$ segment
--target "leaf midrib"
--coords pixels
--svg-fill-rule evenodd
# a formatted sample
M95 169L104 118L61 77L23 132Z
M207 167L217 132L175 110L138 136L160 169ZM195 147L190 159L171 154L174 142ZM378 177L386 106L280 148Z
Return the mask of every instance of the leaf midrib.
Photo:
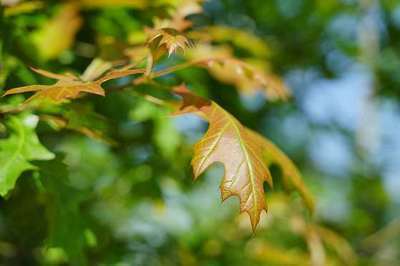
M249 155L247 151L247 149L244 143L243 142L240 130L237 125L236 119L226 112L223 108L218 105L215 105L226 114L228 118L229 124L231 124L235 130L239 140L240 145L245 157L246 163L249 169L250 181L254 195L253 199L254 205L255 208L258 209L257 199L256 201L257 196L256 191L254 179L253 167L250 161Z

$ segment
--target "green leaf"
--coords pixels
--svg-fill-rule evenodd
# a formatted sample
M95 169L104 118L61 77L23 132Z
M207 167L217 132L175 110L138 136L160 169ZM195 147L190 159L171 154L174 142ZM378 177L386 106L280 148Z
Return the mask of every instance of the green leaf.
M4 196L12 189L13 189L18 178L24 171L36 169L30 162L34 160L50 160L54 158L54 154L50 152L40 143L35 131L36 126L38 122L38 117L34 115L21 115L19 116L12 116L6 123L10 131L10 136L6 139L0 140L0 195Z

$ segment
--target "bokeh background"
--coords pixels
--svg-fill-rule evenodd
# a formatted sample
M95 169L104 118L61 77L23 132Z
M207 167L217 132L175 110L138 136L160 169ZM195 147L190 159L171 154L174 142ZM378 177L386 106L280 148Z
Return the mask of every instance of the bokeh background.
M150 85L108 94L105 98L89 97L77 100L86 106L83 110L71 103L71 116L92 128L99 128L119 144L96 140L75 132L54 130L40 121L37 131L43 144L57 154L58 160L41 173L26 172L18 181L16 188L8 197L0 199L0 265L152 265L371 265L394 266L400 264L400 2L395 0L210 0L203 3L203 13L190 17L196 30L210 25L232 27L257 37L263 42L253 48L252 41L235 33L220 37L220 42L232 45L239 56L251 55L268 63L272 69L284 79L293 94L289 101L270 102L260 93L244 96L230 85L219 82L201 68L184 69L161 79L160 83L171 84L187 83L202 94L214 100L234 115L244 124L270 138L290 156L301 171L306 183L316 198L316 216L311 218L295 193L285 193L279 181L280 169L272 167L276 185L273 191L266 187L266 197L269 208L256 232L252 232L246 214L239 215L237 199L230 199L221 204L218 187L223 173L221 166L214 167L193 183L190 163L192 144L206 131L207 125L195 116L170 117L168 111L144 100L139 90L157 90ZM151 26L155 16L162 16L170 6L179 5L179 1L105 1L32 1L2 0L0 11L0 87L3 91L7 88L49 81L34 74L28 67L33 66L59 73L67 70L82 73L94 58L114 59L129 45L143 39L144 26ZM67 2L81 3L78 14L70 14L54 23L54 19ZM173 55L161 63L172 65L180 60L181 55ZM22 95L11 99L0 98L0 105L20 100ZM68 171L68 179L56 178Z

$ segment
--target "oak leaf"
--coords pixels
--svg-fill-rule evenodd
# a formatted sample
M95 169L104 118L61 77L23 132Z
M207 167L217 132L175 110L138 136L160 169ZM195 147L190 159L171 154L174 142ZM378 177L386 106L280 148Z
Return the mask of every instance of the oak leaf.
M183 85L174 89L175 93L183 97L183 102L176 114L195 113L209 122L209 127L204 137L194 146L194 155L192 161L193 170L195 179L203 173L208 167L216 162L221 162L225 168L225 175L221 184L221 195L223 200L233 195L239 196L241 212L245 212L249 214L253 231L257 227L262 209L266 210L263 185L265 180L272 188L273 182L268 167L272 162L278 164L282 169L285 183L293 185L305 202L308 208L313 212L314 204L312 196L305 185L298 170L291 160L276 146L272 142L255 132L245 127L235 118L216 103L197 96L190 91Z
M52 79L56 79L58 81L52 85L32 85L15 88L6 91L3 96L28 92L34 92L36 93L25 101L25 104L33 100L38 98L43 99L49 99L57 103L61 102L67 99L72 99L77 98L80 93L83 92L104 96L105 93L99 82L84 82L79 79L71 74L62 75L49 72L44 70L36 69L32 68L32 70L42 75Z
M106 81L123 77L135 74L144 73L144 70L141 69L111 70L101 77L93 81L85 81L71 74L66 74L64 75L52 73L44 70L32 68L32 70L41 75L58 81L52 85L32 85L15 88L7 90L3 96L28 92L34 92L36 93L25 101L25 104L35 99L48 99L54 102L59 103L69 99L77 98L80 94L82 92L104 96L105 92L101 85Z
M10 135L8 138L0 140L0 196L5 196L9 191L13 189L18 178L24 171L37 169L30 162L34 160L50 160L54 158L54 154L47 150L40 142L35 132L35 129L38 122L38 117L33 115L22 115L18 116L11 116L7 123L10 130Z
M175 88L175 93L183 97L183 103L178 113L197 112L209 122L209 128L205 135L194 147L194 155L192 163L195 179L201 175L209 166L217 162L221 162L225 168L225 175L220 187L222 199L224 200L231 196L235 195L240 198L240 210L249 214L252 227L254 231L260 219L261 212L266 209L263 185L265 180L272 188L273 184L269 170L263 160L263 148L260 142L249 129L245 127L235 118L216 103L204 99L193 94L183 86Z

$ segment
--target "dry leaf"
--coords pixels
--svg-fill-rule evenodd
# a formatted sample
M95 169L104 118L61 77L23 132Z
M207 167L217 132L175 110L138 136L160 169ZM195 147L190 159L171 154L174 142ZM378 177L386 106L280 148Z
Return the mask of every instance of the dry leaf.
M272 178L266 165L263 161L263 145L255 135L235 118L216 103L204 99L193 94L183 86L175 88L175 93L183 97L183 103L178 113L198 112L209 121L209 129L203 138L195 145L192 163L195 179L199 176L211 165L217 162L223 163L225 170L225 174L220 188L223 201L234 194L240 198L240 210L249 214L253 231L259 222L261 212L266 209L263 184L266 180L272 188Z

